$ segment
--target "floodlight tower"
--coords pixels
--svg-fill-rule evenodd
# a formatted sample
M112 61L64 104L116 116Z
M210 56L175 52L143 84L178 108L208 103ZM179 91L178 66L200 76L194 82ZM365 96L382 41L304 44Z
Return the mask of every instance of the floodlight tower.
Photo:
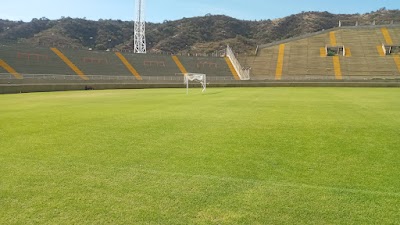
M134 22L134 53L146 53L146 48L145 27L145 13L144 0L135 0L136 10L136 18Z

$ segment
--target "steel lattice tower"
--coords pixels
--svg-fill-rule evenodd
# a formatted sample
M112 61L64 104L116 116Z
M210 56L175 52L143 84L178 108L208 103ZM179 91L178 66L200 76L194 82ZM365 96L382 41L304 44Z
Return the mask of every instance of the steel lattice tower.
M135 0L136 10L136 18L134 22L134 53L146 53L146 47L145 26L145 13L144 0Z

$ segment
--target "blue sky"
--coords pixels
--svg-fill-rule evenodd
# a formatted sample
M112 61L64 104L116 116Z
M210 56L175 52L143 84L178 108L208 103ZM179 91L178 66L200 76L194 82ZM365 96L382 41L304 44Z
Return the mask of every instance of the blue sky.
M240 19L252 20L280 18L303 11L328 11L334 13L363 13L373 11L383 7L390 9L400 9L400 0L246 0L157 0L146 0L146 15L147 21L156 22L161 22L165 20L173 20L185 17L202 16L208 13L215 14L223 14ZM63 16L77 17L95 20L102 19L111 19L132 20L134 16L134 0L29 0L2 0L0 11L0 18L4 19L30 21L33 18L46 17L52 19L57 19Z

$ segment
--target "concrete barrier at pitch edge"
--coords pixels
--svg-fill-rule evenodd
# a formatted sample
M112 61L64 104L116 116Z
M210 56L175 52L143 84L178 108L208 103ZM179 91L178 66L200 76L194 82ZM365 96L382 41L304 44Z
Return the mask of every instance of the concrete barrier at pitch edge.
M158 83L160 84L150 83L133 83L107 84L87 83L85 84L22 84L4 85L0 85L0 94L20 93L39 92L69 91L78 90L85 90L88 85L95 90L118 89L139 89L162 88L185 88L184 84ZM212 83L208 85L209 88L218 87L225 87L229 88L240 87L400 87L400 82L234 82L230 83ZM191 87L198 87L200 86L192 83Z
M37 92L47 92L64 91L85 90L87 86L95 90L118 89L138 89L161 88L183 88L183 84L54 84L32 85L25 84L21 85L0 85L0 94L24 93Z
M400 82L267 82L263 83L257 83L239 84L241 83L235 84L234 83L228 84L213 84L208 86L211 87L400 87Z

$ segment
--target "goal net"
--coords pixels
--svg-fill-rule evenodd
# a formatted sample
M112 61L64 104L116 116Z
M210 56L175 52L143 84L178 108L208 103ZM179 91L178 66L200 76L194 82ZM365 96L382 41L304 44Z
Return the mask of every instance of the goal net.
M184 83L186 84L187 92L188 94L189 86L189 82L191 81L195 81L201 84L203 89L202 88L202 92L205 92L206 90L206 74L192 73L185 73L184 76Z

